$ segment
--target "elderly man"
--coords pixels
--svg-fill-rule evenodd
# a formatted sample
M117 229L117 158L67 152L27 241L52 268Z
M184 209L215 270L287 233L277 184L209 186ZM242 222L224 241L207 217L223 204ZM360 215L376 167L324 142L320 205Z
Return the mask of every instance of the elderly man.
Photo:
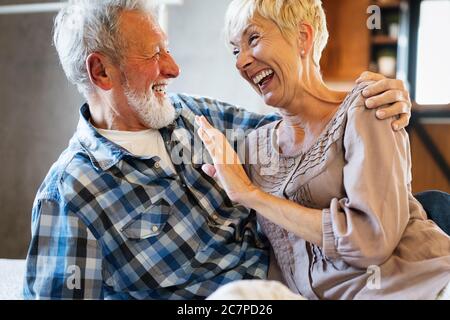
M198 167L190 154L182 154L195 137L194 115L203 115L217 128L223 130L236 128L251 129L275 120L276 116L259 116L214 100L177 95L166 98L166 88L170 80L179 76L179 68L167 50L167 40L151 11L144 5L149 1L80 1L77 7L64 8L56 18L54 41L64 70L69 80L78 86L88 102L81 107L79 125L67 149L51 168L36 197L32 213L32 238L28 255L24 294L26 298L59 299L193 299L206 297L223 285L236 280L267 278L268 258L266 242L258 234L254 215L243 207L233 205L222 189ZM372 87L373 94L385 93L372 99L377 106L391 104L386 115L405 113L396 123L402 128L408 123L409 95L395 80L381 80Z

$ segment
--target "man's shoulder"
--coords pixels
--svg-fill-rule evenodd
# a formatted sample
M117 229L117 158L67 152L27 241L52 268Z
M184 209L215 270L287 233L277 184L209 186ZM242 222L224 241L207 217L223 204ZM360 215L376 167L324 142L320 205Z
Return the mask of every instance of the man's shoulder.
M207 96L203 96L181 93L171 93L169 96L172 102L177 109L188 109L194 112L201 113L205 110L211 110L211 108L218 110L228 108L238 108L237 106L219 99L213 98Z
M64 195L62 193L62 187L71 177L81 181L83 176L89 176L95 170L87 154L82 151L82 149L74 145L72 140L69 147L62 152L56 161L52 165L47 174L37 193L36 200L42 200L42 199L58 201L59 202Z
M220 130L240 128L245 130L258 128L265 124L279 119L279 116L273 114L265 115L252 112L247 109L240 106L236 105L213 98L182 94L171 94L170 97L173 104L178 111L184 118L193 119L193 115L202 115L206 117L211 124Z

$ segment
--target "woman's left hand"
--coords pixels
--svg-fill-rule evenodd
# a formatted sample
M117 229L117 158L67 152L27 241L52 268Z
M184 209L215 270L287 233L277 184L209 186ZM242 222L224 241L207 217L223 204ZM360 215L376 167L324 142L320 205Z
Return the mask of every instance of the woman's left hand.
M252 184L243 168L238 156L223 134L218 130L211 126L204 116L200 117L196 116L196 122L199 126L198 133L210 155L214 163L214 167L205 164L202 168L205 173L215 178L219 179L228 196L233 202L237 202L245 206L245 203L258 188Z

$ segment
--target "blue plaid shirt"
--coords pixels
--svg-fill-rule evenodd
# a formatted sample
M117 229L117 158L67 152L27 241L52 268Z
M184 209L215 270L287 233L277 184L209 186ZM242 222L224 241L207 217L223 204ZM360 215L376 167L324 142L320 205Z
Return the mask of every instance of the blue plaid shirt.
M268 263L267 243L257 231L255 215L245 208L231 203L226 194L213 180L203 173L199 164L190 164L185 161L174 163L176 172L160 163L158 157L145 158L134 156L102 136L90 125L89 107L85 105L80 109L81 116L77 130L66 149L50 170L38 192L32 209L32 238L28 254L24 290L24 298L53 299L199 299L208 296L221 285L240 279L266 279ZM179 95L170 95L178 114L175 123L160 130L169 154L178 153L185 157L192 157L189 153L183 155L183 144L190 143L195 135L194 115L204 115L217 129L253 129L276 119L275 115L263 117L215 100Z

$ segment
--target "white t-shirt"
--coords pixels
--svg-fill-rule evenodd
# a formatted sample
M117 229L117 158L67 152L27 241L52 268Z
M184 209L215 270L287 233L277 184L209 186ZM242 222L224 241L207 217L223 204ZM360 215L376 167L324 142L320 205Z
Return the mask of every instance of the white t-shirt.
M101 135L125 149L132 154L138 157L151 157L158 156L161 160L160 165L164 168L169 168L175 172L175 169L171 159L165 147L164 141L159 131L151 129L140 131L121 131L100 129L96 128L96 129Z

